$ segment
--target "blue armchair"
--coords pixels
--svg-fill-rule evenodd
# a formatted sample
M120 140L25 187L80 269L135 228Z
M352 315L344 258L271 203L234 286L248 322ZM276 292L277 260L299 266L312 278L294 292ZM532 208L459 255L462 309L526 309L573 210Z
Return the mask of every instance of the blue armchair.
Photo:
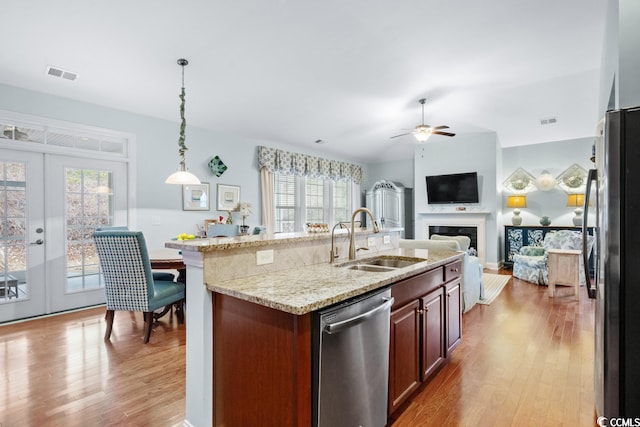
M110 339L112 329L115 310L130 311L142 311L144 318L144 344L148 343L154 319L153 312L158 309L171 304L176 304L176 316L181 324L184 320L183 304L185 296L185 285L177 282L160 280L154 280L145 241L142 232L119 230L94 232L93 236L105 284L107 308L105 340Z
M565 249L582 250L582 233L578 231L566 230L557 230L559 231L547 233L542 246L525 246L521 248L519 254L513 256L513 276L539 285L548 285L548 268L547 264L548 258L547 249ZM591 252L594 240L592 236L587 236L587 246L588 256ZM582 266L582 259L580 259L580 284L584 285L586 280Z

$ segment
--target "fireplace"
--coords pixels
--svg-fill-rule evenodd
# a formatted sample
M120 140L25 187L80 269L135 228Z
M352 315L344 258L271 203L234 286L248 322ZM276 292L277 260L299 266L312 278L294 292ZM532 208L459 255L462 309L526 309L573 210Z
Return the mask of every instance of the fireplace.
M433 234L450 235L465 235L470 237L471 241L470 247L474 247L480 260L481 265L485 266L487 249L486 244L486 213L468 212L470 213L445 213L435 214L425 213L421 215L422 228L427 237Z
M470 253L477 252L478 248L478 235L476 226L468 226L446 225L429 225L429 236L435 234L447 236L456 236L460 235L469 237L471 241L469 249L473 249Z

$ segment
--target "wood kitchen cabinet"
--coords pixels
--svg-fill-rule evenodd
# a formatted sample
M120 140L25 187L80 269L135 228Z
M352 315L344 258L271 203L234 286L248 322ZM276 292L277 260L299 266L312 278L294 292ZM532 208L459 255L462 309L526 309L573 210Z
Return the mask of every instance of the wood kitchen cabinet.
M421 385L420 366L420 333L421 329L419 312L420 308L420 301L416 299L391 313L390 344L390 366L389 389L389 411L392 412Z
M442 288L436 290L431 292L426 296L421 298L422 306L422 336L423 340L421 372L421 380L425 381L431 377L440 367L445 362L444 339L444 317L445 313L444 300Z
M457 261L394 284L391 289L395 302L391 313L389 383L389 415L393 414L424 382L430 381L445 363L450 352L461 342L460 277L461 261Z
M461 294L460 279L446 284L446 344L447 342L446 355L450 354L461 342L462 333L461 302L460 304Z

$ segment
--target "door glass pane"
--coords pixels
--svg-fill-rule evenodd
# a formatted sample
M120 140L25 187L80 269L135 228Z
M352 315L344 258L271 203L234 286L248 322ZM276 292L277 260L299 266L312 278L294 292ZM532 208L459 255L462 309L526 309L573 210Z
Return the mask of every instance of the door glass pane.
M16 298L25 298L29 297L26 279L27 262L26 253L26 217L27 207L26 162L0 162L0 303Z
M66 265L67 277L66 292L80 292L84 290L93 290L104 286L99 275L98 261L92 237L93 233L97 227L113 225L113 178L111 172L88 169L66 168L66 204L65 208L66 240Z

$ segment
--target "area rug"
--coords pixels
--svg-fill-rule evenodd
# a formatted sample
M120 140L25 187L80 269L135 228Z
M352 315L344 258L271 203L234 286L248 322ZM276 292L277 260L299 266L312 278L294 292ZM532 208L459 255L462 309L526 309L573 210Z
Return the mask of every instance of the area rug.
M512 276L508 275L501 275L489 273L483 273L484 298L479 300L478 303L487 305L491 304L500 293L504 287L508 282Z

